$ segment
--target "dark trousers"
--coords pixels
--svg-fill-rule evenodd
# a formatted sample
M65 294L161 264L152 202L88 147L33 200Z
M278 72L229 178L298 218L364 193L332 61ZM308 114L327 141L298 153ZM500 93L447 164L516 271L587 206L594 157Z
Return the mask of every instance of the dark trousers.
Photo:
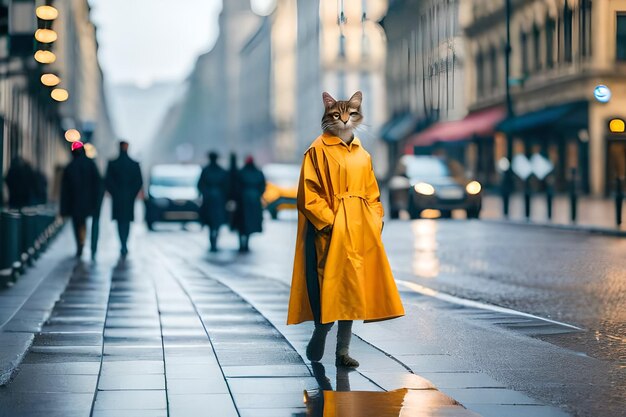
M209 227L209 234L210 246L212 251L216 251L217 249L217 243L219 232L219 227L217 227L213 228Z
M248 252L249 250L249 234L241 234L241 232L239 236L240 244L240 252Z
M81 256L86 237L86 217L72 217L72 222L74 234L77 250L76 252L77 256Z
M118 232L121 246L121 253L124 254L128 253L127 243L130 231L130 221L122 221L118 220L117 224L118 228Z

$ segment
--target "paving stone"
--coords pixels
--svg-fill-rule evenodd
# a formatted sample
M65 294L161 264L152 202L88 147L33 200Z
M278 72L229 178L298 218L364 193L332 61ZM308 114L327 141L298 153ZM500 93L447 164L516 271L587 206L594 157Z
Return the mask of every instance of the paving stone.
M98 375L100 368L100 362L68 362L66 363L53 363L25 364L23 363L19 366L18 373L30 373L33 377L43 375Z
M119 410L165 410L167 406L165 391L153 390L134 390L132 391L98 391L94 405L94 410Z
M238 408L239 413L241 417L307 417L307 410L304 406L300 408L270 408L266 409L252 408Z
M192 378L176 378L168 377L167 384L168 395L183 394L229 394L229 390L227 385L221 374L210 377L190 379Z
M97 379L97 375L37 375L32 372L19 372L17 375L7 386L11 393L94 393L96 388Z
M276 365L274 366L227 366L223 367L224 374L228 377L264 377L299 376L307 377L311 375L306 367L297 365Z
M459 372L453 373L422 373L419 375L431 381L438 389L447 388L503 388L503 385L487 375L480 373L471 372L467 373Z
M235 399L237 407L244 408L297 408L303 406L303 392L296 392L292 393L261 393L263 394L247 393L244 395L235 395Z
M142 374L138 375L132 374L111 374L107 375L101 375L101 376L98 382L98 390L165 390L165 378L163 374Z
M154 361L146 360L130 361L126 360L124 361L103 361L102 366L102 375L134 374L134 375L143 374L164 374L164 366L162 361Z
M318 384L314 377L300 377L296 378L288 377L283 377L279 378L228 378L228 384L231 390L236 397L240 394L260 394L301 393L305 390L312 390L318 388Z
M176 417L204 416L209 417L239 417L231 397L227 394L184 394L182 395L168 395L169 407L169 417Z
M170 378L200 379L222 375L219 365L217 363L211 364L171 364L166 361L166 375Z

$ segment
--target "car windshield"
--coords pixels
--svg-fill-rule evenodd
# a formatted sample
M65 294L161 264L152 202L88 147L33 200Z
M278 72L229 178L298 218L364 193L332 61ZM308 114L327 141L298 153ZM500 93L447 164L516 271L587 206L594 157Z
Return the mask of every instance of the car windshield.
M405 163L406 167L406 174L409 179L419 179L423 180L428 179L441 178L450 176L450 171L445 162L437 158L427 157L414 157L416 158L407 159Z
M200 167L196 166L158 166L153 169L150 181L151 186L166 187L196 187L201 171Z
M296 165L270 164L263 167L263 172L266 178L266 181L281 187L295 187L298 183L300 171L300 167Z

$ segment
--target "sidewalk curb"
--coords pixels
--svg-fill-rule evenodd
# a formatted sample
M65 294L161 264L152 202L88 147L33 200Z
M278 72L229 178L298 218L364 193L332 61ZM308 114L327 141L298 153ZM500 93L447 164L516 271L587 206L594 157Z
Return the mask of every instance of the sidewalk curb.
M609 229L605 228L590 226L582 226L561 224L545 223L541 223L525 220L514 220L480 219L482 222L495 224L519 226L529 226L548 229L554 229L562 231L566 231L599 235L622 238L626 238L626 231Z

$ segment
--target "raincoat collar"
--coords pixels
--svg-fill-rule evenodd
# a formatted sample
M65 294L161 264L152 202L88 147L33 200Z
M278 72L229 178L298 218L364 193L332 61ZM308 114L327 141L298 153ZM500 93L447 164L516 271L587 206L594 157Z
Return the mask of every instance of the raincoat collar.
M322 136L322 140L324 144L328 146L339 145L345 145L345 146L350 148L353 146L361 146L361 144L360 140L356 137L354 137L354 138L350 144L350 145L345 144L339 137L324 133Z

